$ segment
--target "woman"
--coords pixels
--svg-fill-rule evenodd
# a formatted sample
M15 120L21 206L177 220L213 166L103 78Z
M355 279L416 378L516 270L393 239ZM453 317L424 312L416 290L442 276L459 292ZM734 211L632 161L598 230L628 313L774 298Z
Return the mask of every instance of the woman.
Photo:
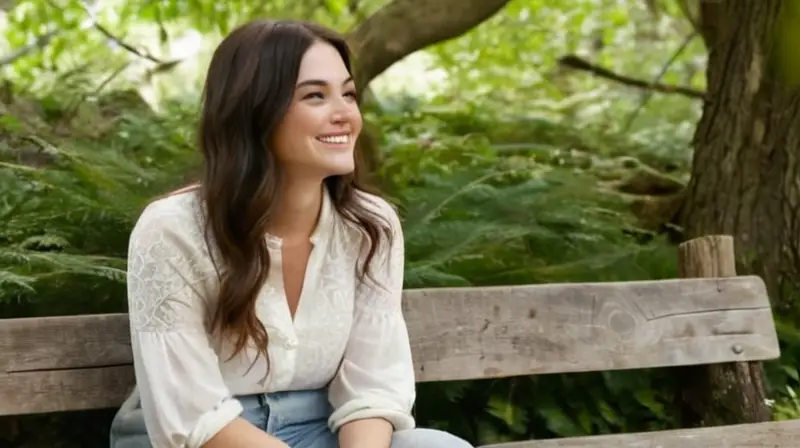
M129 308L137 388L117 414L111 432L111 448L134 447L245 448L467 448L470 444L443 431L416 429L411 411L415 398L415 383L408 334L401 310L404 253L401 225L394 209L384 200L364 190L356 178L355 143L362 126L346 43L331 31L310 23L261 21L245 25L232 32L215 51L208 72L198 139L206 161L203 182L152 202L142 213L130 237L128 276Z

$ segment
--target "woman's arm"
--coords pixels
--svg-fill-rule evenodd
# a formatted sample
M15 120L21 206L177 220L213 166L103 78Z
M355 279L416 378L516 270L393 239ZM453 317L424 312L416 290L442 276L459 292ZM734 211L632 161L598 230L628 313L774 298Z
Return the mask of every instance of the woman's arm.
M155 202L145 210L131 233L129 245L128 270L128 297L135 375L148 435L153 448L286 448L283 443L240 418L242 406L231 394L226 386L218 366L218 360L205 327L206 295L215 288L216 274L204 250L204 242L191 217L190 211L182 210L173 203Z
M340 448L388 448L390 447L393 430L392 424L388 421L381 418L369 418L365 419L352 421L343 425L339 430L338 436Z
M380 213L387 218L392 228L393 238L391 246L383 245L372 261L372 274L379 284L374 286L369 280L359 286L355 299L355 315L350 337L340 368L329 387L330 401L334 408L329 423L332 430L337 431L341 448L389 448L393 430L412 428L415 424L411 412L416 396L414 371L408 333L401 306L404 269L404 239L399 219L393 208L381 199L374 199Z

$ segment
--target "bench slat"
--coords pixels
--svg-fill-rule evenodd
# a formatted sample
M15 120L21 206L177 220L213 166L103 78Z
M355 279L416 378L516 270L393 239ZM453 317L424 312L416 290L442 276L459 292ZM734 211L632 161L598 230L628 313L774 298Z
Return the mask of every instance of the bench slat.
M102 315L88 315L14 319L0 320L0 372L19 372L79 368L111 366L132 363L132 356L128 318L126 314L106 314Z
M51 412L101 409L118 407L132 390L135 383L133 368L128 365L112 367L48 371L5 374L0 374L0 415L15 415Z
M773 359L780 353L765 285L759 277L743 276L717 279L686 279L616 283L558 284L504 287L422 289L405 291L403 305L410 332L417 377L420 382L638 368ZM85 393L109 396L96 405L118 406L128 389L128 382L101 374L78 385L74 375L86 374L86 369L107 367L118 375L132 359L126 314L0 320L0 410L0 415L85 408L88 399L78 389L85 387ZM52 400L42 399L37 405L7 399L21 394L23 388L36 391L53 391ZM49 384L69 384L64 395ZM23 376L19 373L50 371L45 375ZM32 378L29 386L22 387L22 378ZM67 396L77 397L73 404Z
M786 421L674 430L610 435L527 441L485 445L479 448L606 448L610 447L629 448L745 448L786 447L797 446L800 435L800 420L786 420Z
M417 376L420 381L434 381L502 377L535 374L561 373L717 363L731 361L775 359L780 353L768 296L763 281L757 277L743 276L717 279L688 279L616 283L554 284L526 286L478 288L445 288L408 291L404 307L412 337Z

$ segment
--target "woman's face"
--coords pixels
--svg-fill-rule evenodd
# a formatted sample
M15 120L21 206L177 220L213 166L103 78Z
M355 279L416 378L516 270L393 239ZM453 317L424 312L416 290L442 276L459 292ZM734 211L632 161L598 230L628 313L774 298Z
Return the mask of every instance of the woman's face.
M354 170L354 145L362 127L362 119L358 105L354 83L338 51L328 43L318 42L311 46L302 59L291 105L277 129L273 147L277 158L286 172L292 176L323 178L333 175L348 174Z

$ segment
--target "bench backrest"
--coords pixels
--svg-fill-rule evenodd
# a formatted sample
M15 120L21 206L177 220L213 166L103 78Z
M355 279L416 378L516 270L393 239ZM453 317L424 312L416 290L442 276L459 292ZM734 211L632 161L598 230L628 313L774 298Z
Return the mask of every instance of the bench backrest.
M776 359L780 353L768 296L762 279L754 276L609 283L559 284L501 287L420 289L404 291L404 310L411 338L417 377L419 382L490 378L533 374L596 371ZM113 314L0 320L0 415L118 407L134 386L127 314Z

